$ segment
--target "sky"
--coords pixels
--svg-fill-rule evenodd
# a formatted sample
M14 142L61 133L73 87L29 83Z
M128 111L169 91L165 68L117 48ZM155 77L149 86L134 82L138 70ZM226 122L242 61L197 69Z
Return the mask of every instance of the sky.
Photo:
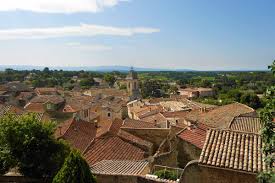
M23 65L46 66L98 66L115 65L154 68L207 70L239 70L244 69L259 70L267 68L275 58L275 0L269 0L131 0L5 0L1 0L0 11L0 65Z

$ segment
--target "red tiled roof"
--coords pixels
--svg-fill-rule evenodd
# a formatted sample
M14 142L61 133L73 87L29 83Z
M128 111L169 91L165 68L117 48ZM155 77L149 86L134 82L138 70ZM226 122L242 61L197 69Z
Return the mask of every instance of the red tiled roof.
M42 95L53 95L58 94L57 89L55 88L36 88L35 91L37 94Z
M24 108L25 110L29 112L33 112L44 113L45 111L44 107L42 103L28 103Z
M119 131L121 126L122 126L123 121L124 120L120 119L117 118L113 120L111 125L109 129L109 132L113 134L117 134Z
M226 130L215 129L211 129L207 131L207 135L204 146L199 159L199 164L204 165L225 169L253 173L257 173L263 171L269 170L264 160L266 158L262 152L262 145L263 147L261 136L258 134L249 133Z
M81 151L82 152L85 150L95 137L96 135L96 127L92 123L81 120L77 120L76 118L73 118L69 120L60 125L56 130L55 135L57 138L61 138L69 142L71 146Z
M188 111L177 111L173 112L164 112L162 113L164 117L169 118L181 118L186 117L186 115L190 112Z
M136 146L143 148L141 149L150 150L153 146L153 144L151 142L144 140L141 138L136 136L121 129L118 133L118 136L122 138L124 140L131 143L131 144L138 145Z
M187 128L181 132L178 136L181 139L188 142L201 149L202 149L205 141L206 136L207 128L206 126L202 124L198 124L198 126L196 127L191 128Z
M64 102L64 98L62 96L56 95L40 95L42 96L37 96L33 98L30 102L33 103L43 103L50 102L54 104L58 104Z
M127 119L124 120L122 127L125 128L158 128L155 124L139 120L136 120L127 118Z
M255 111L255 110L243 104L239 103L235 102L237 103L234 103L218 107L208 112L201 112L197 110L191 111L191 112L187 114L186 118L187 120L196 121L206 124L208 126L215 128L227 128L234 117L236 117L242 114L250 113Z
M145 158L145 153L142 149L135 146L121 139L120 137L107 134L105 134L105 135L95 139L87 149L84 154L84 156L89 165L91 166L94 164L103 160L141 160Z

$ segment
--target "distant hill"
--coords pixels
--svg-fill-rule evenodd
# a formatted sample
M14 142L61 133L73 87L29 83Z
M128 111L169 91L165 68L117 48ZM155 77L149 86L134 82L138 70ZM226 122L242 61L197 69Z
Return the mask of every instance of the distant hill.
M86 67L48 67L52 70L56 70L75 71L83 70L86 71L91 71L106 72L117 71L124 72L128 72L131 68L132 67L124 66L88 66ZM0 71L4 71L5 69L10 68L16 70L43 70L44 68L43 66L39 66L21 65L0 65ZM153 68L148 68L134 67L134 70L139 71L193 71L195 70L187 69L171 69Z

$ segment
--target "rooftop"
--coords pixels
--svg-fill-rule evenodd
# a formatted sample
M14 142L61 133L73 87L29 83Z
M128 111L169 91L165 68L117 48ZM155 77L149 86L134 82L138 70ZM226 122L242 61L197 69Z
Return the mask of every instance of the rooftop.
M149 166L149 163L146 161L136 161L118 160L103 160L91 166L91 171L95 174L99 174L118 175L139 175L143 173L145 168Z
M136 120L127 118L127 119L124 120L123 123L122 127L125 128L158 128L155 124L139 120Z
M190 143L199 148L202 149L206 138L206 134L207 128L206 126L202 124L198 124L197 126L189 127L185 129L179 134L178 135L179 138Z
M55 134L56 138L61 138L65 140L70 143L71 146L81 151L82 152L85 150L95 137L96 135L96 128L93 123L87 122L79 119L73 118L69 120L68 120L57 127Z
M87 149L84 154L84 156L86 160L90 166L94 165L94 164L103 160L141 160L145 158L145 151L138 147L121 139L121 138L115 135L106 134L94 139L94 140Z
M256 117L242 117L238 116L240 117L235 117L232 121L229 126L229 129L237 131L249 132L254 133L258 133L259 135L262 126L260 118Z
M252 173L256 173L267 170L267 167L264 161L264 156L261 151L262 147L262 141L260 135L251 133L238 132L234 131L226 130L212 129L207 132L207 135L199 161L199 164L202 165L238 171Z

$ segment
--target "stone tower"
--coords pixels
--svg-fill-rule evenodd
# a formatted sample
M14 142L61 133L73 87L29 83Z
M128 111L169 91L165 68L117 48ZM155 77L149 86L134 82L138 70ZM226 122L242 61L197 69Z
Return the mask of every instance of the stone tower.
M135 72L133 68L131 68L131 71L130 69L129 73L126 78L127 82L127 90L130 96L130 100L135 100L141 98L139 87L138 76L136 72Z

